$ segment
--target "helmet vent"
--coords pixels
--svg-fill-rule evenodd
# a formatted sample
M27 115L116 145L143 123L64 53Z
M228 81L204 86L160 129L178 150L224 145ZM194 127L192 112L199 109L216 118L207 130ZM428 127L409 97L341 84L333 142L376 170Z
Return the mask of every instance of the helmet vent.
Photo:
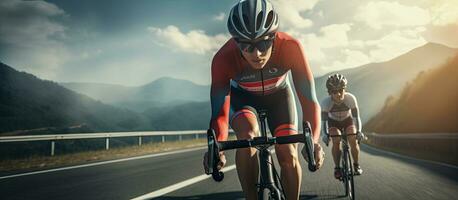
M256 21L256 30L259 30L260 26L261 27L263 15L263 14L262 10L257 16Z
M241 25L241 23L239 19L236 15L233 15L232 18L234 24L236 29L240 31L240 30L244 30L243 29Z
M251 26L250 21L247 15L243 14L243 21L245 22L245 26L247 26L246 29L247 27L248 31L254 31L252 30L251 30L252 24Z
M265 25L264 24L264 28L268 28L269 25L272 24L273 16L274 16L273 13L274 15L273 11L270 11L268 14Z

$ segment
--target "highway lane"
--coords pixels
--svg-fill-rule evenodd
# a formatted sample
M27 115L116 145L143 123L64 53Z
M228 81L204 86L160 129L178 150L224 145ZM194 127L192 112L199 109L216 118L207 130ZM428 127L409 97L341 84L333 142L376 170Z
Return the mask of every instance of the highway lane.
M202 175L201 159L204 149L183 153L147 158L53 172L16 177L0 179L0 199L128 199L140 196L197 176ZM356 177L356 194L359 199L455 199L458 195L458 168L441 165L398 156L383 152L364 146L361 156L361 164L365 170L363 175ZM225 180L218 184L211 179L207 179L164 195L158 199L244 199L237 177L236 170L226 172ZM341 195L344 193L342 184L332 178L333 165L329 147L325 149L327 154L324 167L315 173L310 173L304 168L301 199L346 199ZM234 164L234 152L227 152L228 165ZM301 164L305 167L305 162L301 158Z
M458 195L458 168L445 166L395 155L364 146L361 156L361 164L365 170L363 175L355 177L357 198L363 199L455 199ZM165 195L159 199L169 200L180 199L243 199L243 194L240 192L241 188L238 183L237 175L235 170L226 174L225 179L222 183L217 183L210 179L205 180L199 183ZM315 173L303 170L303 183L301 189L301 199L345 199L343 185L338 181L333 178L333 164L330 152L330 148L325 148L326 154L326 159L324 167ZM301 158L301 165L306 166L305 161Z

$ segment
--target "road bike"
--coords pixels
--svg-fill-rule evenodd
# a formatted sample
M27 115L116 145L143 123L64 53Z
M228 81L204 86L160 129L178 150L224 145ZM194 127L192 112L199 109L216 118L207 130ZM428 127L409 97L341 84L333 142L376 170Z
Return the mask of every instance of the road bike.
M303 124L303 130L300 134L278 137L267 137L266 124L267 111L261 109L257 111L260 120L261 136L246 140L217 141L214 130L210 128L207 133L208 145L208 163L209 169L208 174L212 174L213 179L218 182L222 181L224 178L224 173L218 170L217 165L219 161L219 152L232 149L252 147L257 149L258 158L260 171L257 185L258 199L263 200L284 200L285 198L284 192L280 178L272 161L272 153L271 146L277 144L288 144L301 142L305 144L307 152L309 170L313 172L316 171L316 163L314 157L314 148L312 140L311 127L309 123L307 122Z
M352 200L356 199L355 198L354 178L355 172L354 174L353 164L349 149L350 149L348 142L348 136L351 135L358 135L356 134L346 134L344 130L345 129L341 129L341 135L332 135L329 137L339 137L341 138L342 148L341 167L342 165L341 172L342 176L340 178L340 182L341 180L343 184L345 189L345 196L349 197Z

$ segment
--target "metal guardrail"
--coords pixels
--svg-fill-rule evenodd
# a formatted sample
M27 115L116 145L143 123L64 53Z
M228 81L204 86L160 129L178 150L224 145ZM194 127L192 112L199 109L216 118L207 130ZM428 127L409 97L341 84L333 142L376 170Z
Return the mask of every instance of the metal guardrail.
M458 153L458 133L385 133L381 134L377 133L366 133L367 138L369 139L364 142L376 147L424 159L430 160L434 160L451 164L458 165L458 157L456 156Z
M166 136L170 136L175 135L179 136L178 140L181 141L183 135L195 135L195 138L198 139L199 135L206 134L206 130L190 130L186 131L157 131L135 132L117 132L95 133L84 133L68 134L46 135L37 135L15 136L6 136L0 137L0 143L20 142L37 141L51 141L51 156L55 156L55 142L59 140L65 140L86 139L105 138L106 148L108 151L110 144L110 138L121 137L138 137L138 145L141 146L142 144L142 137L147 136L161 136L161 142L165 142Z

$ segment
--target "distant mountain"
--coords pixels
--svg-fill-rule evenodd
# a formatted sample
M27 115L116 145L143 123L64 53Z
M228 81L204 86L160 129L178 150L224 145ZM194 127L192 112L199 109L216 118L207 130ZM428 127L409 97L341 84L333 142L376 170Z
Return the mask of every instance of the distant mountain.
M22 130L28 130L32 129L47 133L55 131L66 132L75 127L85 131L111 131L134 130L141 130L151 128L143 116L125 109L120 109L107 105L83 95L78 94L61 86L58 84L50 81L42 80L30 74L23 72L19 72L12 68L0 62L0 133Z
M398 97L391 97L387 99L381 112L379 113L366 124L365 128L370 131L374 131L380 133L432 133L436 132L443 133L458 133L458 127L458 52L455 57L441 67L421 73L412 81L409 82Z
M406 53L386 62L368 64L360 67L330 73L315 79L317 94L320 101L328 95L325 86L325 81L330 74L339 73L344 75L349 80L348 91L352 93L357 97L361 112L363 123L367 121L382 109L385 99L389 96L399 93L405 84L414 78L419 72L434 68L439 66L455 55L458 51L458 49L450 48L439 44L429 43L414 49Z
M178 105L190 102L201 102L209 100L209 86L198 85L190 81L165 77L163 77L143 86L135 87L127 87L118 85L90 83L61 83L64 87L86 95L99 100L105 103L137 111L142 112L150 108L157 108Z
M210 101L206 102L192 102L183 104L176 106L171 106L159 108L153 108L149 109L143 113L146 117L150 120L149 123L154 125L156 130L204 130L209 128L209 122L211 115Z

